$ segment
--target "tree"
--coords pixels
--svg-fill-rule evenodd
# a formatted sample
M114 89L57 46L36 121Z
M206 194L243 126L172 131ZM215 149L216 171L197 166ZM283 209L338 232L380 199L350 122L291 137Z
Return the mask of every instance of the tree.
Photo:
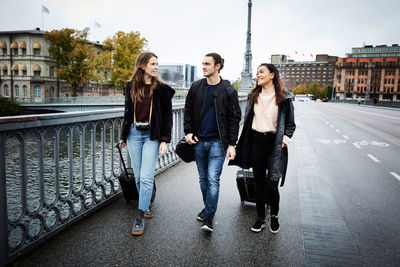
M0 95L0 117L3 116L10 116L21 115L25 113L23 108L22 108L15 102L11 101L4 97L1 97Z
M238 92L238 88L239 89L241 84L241 80L237 80L237 81L231 83L232 88L233 86Z
M147 40L141 36L139 32L134 32L126 33L122 31L119 31L111 38L106 39L103 43L104 52L98 56L102 59L99 59L107 62L105 66L110 66L111 70L111 80L116 88L124 88L126 81L130 79L133 73L134 68L136 60L139 54L144 51L145 46L147 46Z
M311 94L315 96L315 98L320 98L321 93L320 90L320 83L319 85L318 81L314 80L310 85L308 89L309 94Z
M325 99L327 96L330 100L331 99L333 88L332 86L326 85L322 88L323 96L321 97Z
M96 67L95 58L94 45L90 44L87 39L89 28L86 28L82 31L66 28L61 30L55 30L45 33L44 38L50 42L49 51L50 55L55 61L57 73L57 77L60 79L65 80L72 85L71 90L73 96L76 96L76 92L79 85L87 82L96 77L95 68Z
M303 94L308 94L308 90L306 86L304 85L301 85L297 86L297 87L293 89L293 93L294 95Z

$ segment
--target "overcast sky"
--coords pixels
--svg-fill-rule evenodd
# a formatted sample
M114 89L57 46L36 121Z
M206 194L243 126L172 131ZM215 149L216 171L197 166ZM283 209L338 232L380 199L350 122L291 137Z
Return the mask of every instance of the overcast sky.
M202 77L201 64L203 56L209 52L219 52L225 60L225 66L221 73L222 78L233 80L239 78L242 70L246 41L248 0L93 0L0 0L0 31L32 29L36 27L42 28L42 5L46 6L51 13L43 15L44 30L67 28L81 29L91 27L90 40L102 41L120 31L139 31L148 41L147 49L158 54L160 64L177 63L184 63L198 66L198 76ZM253 0L252 13L252 36L253 76L257 66L263 62L270 62L270 54L288 54L291 59L308 61L315 59L315 54L327 54L343 57L350 52L352 47L359 47L365 44L377 45L382 44L400 44L400 0ZM101 28L94 28L95 20L100 24Z

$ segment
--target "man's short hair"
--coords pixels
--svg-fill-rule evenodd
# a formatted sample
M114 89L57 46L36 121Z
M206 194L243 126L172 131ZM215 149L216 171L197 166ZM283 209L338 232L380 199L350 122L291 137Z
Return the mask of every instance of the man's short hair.
M219 70L220 72L223 68L224 64L224 60L219 54L215 53L209 53L204 56L211 57L214 59L215 66L216 64L220 64L220 68Z

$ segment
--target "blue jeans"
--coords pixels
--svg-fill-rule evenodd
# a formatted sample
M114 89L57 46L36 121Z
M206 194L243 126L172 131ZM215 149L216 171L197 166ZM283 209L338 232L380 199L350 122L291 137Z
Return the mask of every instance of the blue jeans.
M150 130L144 131L138 131L135 126L132 126L127 139L127 145L135 178L137 189L139 193L139 210L148 210L152 194L154 179L154 175L159 152L160 140L150 140Z
M201 188L205 210L204 216L212 219L214 217L217 207L219 194L220 180L220 176L222 171L223 165L225 158L226 151L224 151L221 143L219 140L207 142L208 141L199 141L195 146L195 158L198 170L200 187Z

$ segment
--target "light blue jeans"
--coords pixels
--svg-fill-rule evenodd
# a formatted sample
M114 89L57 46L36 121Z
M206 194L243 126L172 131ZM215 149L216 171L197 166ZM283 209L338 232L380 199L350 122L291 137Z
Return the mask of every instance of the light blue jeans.
M159 152L160 140L150 140L150 130L144 131L138 131L135 126L132 126L127 139L127 146L131 160L133 171L134 172L137 189L139 193L139 210L148 210L152 194L154 179L154 175Z
M219 195L220 181L220 176L222 172L223 164L225 159L226 151L224 151L221 143L219 140L207 142L208 141L199 141L195 146L195 158L198 170L200 187L201 188L205 209L204 216L212 219L214 216L217 208Z

